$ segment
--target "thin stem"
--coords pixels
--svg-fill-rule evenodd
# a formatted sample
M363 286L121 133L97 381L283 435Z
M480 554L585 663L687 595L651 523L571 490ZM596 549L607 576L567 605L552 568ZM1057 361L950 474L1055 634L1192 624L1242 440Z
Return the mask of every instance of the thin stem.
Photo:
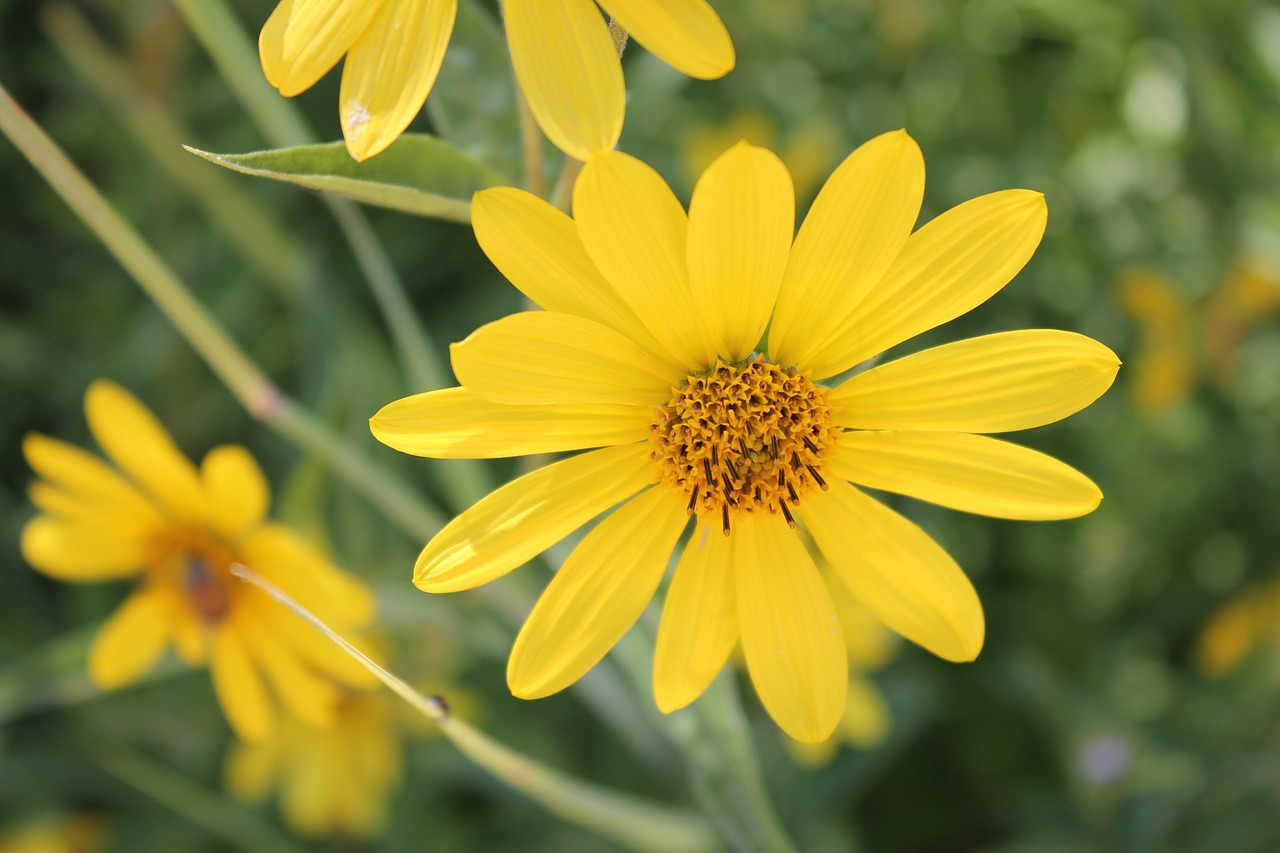
M285 397L190 292L164 260L120 216L57 146L0 85L0 128L130 274L250 414L292 440L324 457L347 481L415 538L430 535L442 525L440 516L411 492L345 443L315 417Z
M543 172L543 137L522 90L516 86L523 167L524 187L527 191L541 198L547 198L547 188Z
M560 175L549 199L550 203L558 209L567 214L571 212L573 190L578 176L585 164L567 154Z
M269 581L240 564L233 564L231 571L237 577L260 588L302 618L350 655L417 711L440 726L442 733L466 756L500 780L562 818L613 840L633 850L657 853L697 853L716 849L718 839L712 829L699 817L686 810L648 803L580 780L549 767L506 746L450 714L446 701L439 696L425 697L402 680L379 665Z

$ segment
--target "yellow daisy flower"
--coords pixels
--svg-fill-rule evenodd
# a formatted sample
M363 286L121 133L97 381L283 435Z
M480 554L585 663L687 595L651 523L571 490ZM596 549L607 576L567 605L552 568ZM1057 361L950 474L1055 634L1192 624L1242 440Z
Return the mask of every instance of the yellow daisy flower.
M1252 585L1218 608L1211 616L1197 639L1196 653L1199 664L1206 673L1215 677L1222 677L1235 669L1259 646L1280 652L1280 582L1272 581Z
M98 380L87 389L85 404L90 430L116 468L73 445L35 433L24 439L24 455L39 477L29 492L40 513L25 525L20 542L25 559L37 570L59 580L79 583L135 577L138 586L97 634L87 662L92 681L107 690L129 684L151 670L171 643L190 666L209 664L215 690L228 720L243 739L259 739L271 730L275 707L265 683L291 712L315 725L328 725L340 693L335 681L364 687L375 682L366 670L260 591L232 577L230 564L241 562L280 586L335 627L360 626L373 616L373 597L361 582L336 568L287 528L265 520L269 502L269 487L257 463L242 446L221 446L209 452L198 470L179 450L158 420L134 397L116 384Z
M681 72L700 79L720 78L734 67L735 51L724 25L706 0L597 0L555 0L505 0L503 11L515 76L541 129L558 148L582 160L594 152L613 148L621 133L625 109L625 88L618 53L601 8L641 44ZM372 157L392 143L418 114L436 80L456 18L457 0L282 0L264 25L259 38L260 59L268 81L288 98L309 89L345 55L340 94L340 120L349 153L357 162Z
M399 786L403 773L401 706L398 698L384 691L345 695L336 708L332 725L319 729L292 717L283 717L270 738L254 743L237 742L230 753L225 770L226 786L233 796L245 802L261 802L275 789L279 789L281 810L288 826L300 835L312 837L340 834L362 837L376 836L385 824L388 803Z
M915 141L902 130L877 137L854 151L828 179L795 238L792 179L774 153L741 143L722 155L698 180L688 214L656 171L628 155L606 151L588 161L574 189L573 220L522 190L497 188L477 193L472 208L477 241L502 273L544 311L520 313L486 325L452 348L452 366L462 386L405 398L386 406L370 422L375 436L395 449L430 457L493 457L600 448L547 465L499 489L453 520L427 545L416 563L414 583L430 593L468 589L498 578L616 505L573 551L529 616L509 657L508 682L515 695L533 699L556 692L586 673L636 620L656 591L691 514L697 519L669 586L657 642L653 691L663 712L683 707L701 695L740 638L751 678L769 714L795 739L816 743L833 732L845 704L848 670L835 606L795 526L801 526L855 597L890 628L950 661L974 659L985 630L979 600L961 569L923 530L859 490L851 482L986 515L1027 519L1071 518L1094 510L1102 495L1085 476L1042 454L980 435L1050 424L1088 405L1111 385L1120 362L1106 346L1069 331L1027 330L963 340L882 364L828 388L821 384L895 344L965 313L1002 288L1030 258L1042 235L1047 213L1040 193L1008 189L963 203L912 233L923 194L924 162Z

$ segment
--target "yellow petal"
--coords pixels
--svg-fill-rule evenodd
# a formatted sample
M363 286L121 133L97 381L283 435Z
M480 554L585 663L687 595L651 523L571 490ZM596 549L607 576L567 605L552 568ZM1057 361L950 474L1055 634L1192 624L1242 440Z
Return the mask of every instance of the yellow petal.
M451 388L413 395L387 404L370 421L371 432L381 443L405 453L434 458L494 458L557 452L630 443L645 439L654 416L651 408L614 404L515 406L484 401L465 388Z
M204 626L198 619L183 619L176 625L173 638L174 645L179 655L188 666L199 667L206 663L208 651L208 641L207 632Z
M246 645L270 682L274 693L285 709L306 725L323 729L333 724L336 707L340 696L336 686L305 666L289 647L281 642L267 625L244 619L240 623Z
M822 578L797 535L777 516L761 514L740 516L733 522L734 556L742 647L753 685L770 715L791 738L807 743L821 742L830 736L839 721L845 704L848 670L843 641L834 608Z
M955 562L919 527L843 481L832 478L827 492L811 492L796 510L835 573L863 605L897 633L950 661L971 661L979 655L984 637L984 616L975 590Z
M237 605L243 606L251 617L271 626L276 638L290 649L292 653L316 671L349 687L366 690L378 686L379 682L369 671L307 623L282 608L280 604L267 596L255 590Z
M988 437L958 433L854 431L843 434L831 461L834 474L862 485L910 496L951 508L994 517L1027 520L1074 518L1095 510L1103 495L1089 479L1069 466L1042 453Z
M249 568L271 581L314 613L335 626L363 626L373 617L375 603L373 593L362 581L332 565L325 557L291 530L279 524L268 523L261 526L242 546L244 561ZM281 608L280 619L294 619Z
M830 403L838 409L836 421L847 428L919 430L988 433L1026 429L1058 421L1088 406L1111 386L1121 362L1109 348L1083 335L1057 330L1023 330L974 338L936 347L874 368L843 383L830 395Z
M718 520L713 523L699 523L682 555L665 598L657 640L654 663L654 692L657 706L664 714L685 707L701 695L724 666L739 636L736 594L733 571L732 546L737 537L724 537Z
M227 621L214 633L210 661L212 681L222 709L237 736L246 741L259 741L268 736L273 728L275 711L261 678L233 621Z
M594 153L614 148L621 133L625 109L625 90L620 62L608 27L592 0L509 0L503 7L509 48L517 81L540 128L557 148L580 160L586 160Z
M147 585L130 595L98 632L89 651L88 672L94 683L104 689L114 689L135 681L150 671L163 655L171 638L178 615L175 598L162 587Z
M285 96L292 97L309 88L334 66L366 29L383 8L384 0L281 0L263 27L259 39L259 54L266 79Z
M270 492L265 476L251 454L242 446L224 445L211 450L204 458L201 473L209 508L209 522L215 530L235 540L263 521L269 506Z
M271 792L278 774L281 757L281 738L272 738L259 743L236 742L232 748L224 769L224 785L231 796L243 802L255 803L263 801Z
M594 157L584 168L575 185L573 207L581 241L594 264L665 349L690 372L713 365L717 347L704 327L704 318L698 314L689 285L687 252L688 220L684 210L664 180L652 168L628 155L612 152Z
M458 0L385 0L378 15L353 43L344 64L339 101L341 125L350 156L357 162L375 156L397 139L419 113L437 77L452 32Z
M140 521L149 524L158 523L160 517L151 501L131 483L99 458L72 444L38 434L28 434L23 440L23 450L28 462L39 476L68 493L81 496L86 500L119 513L136 516Z
M680 366L657 342L622 298L604 278L586 253L573 220L543 200L525 191L509 187L495 187L477 192L472 200L472 224L477 241L497 269L528 298L545 310L581 316L613 329L671 366Z
M1017 189L988 194L951 209L913 233L884 277L834 331L812 365L815 378L823 378L843 372L858 363L912 337L951 320L980 305L1006 285L1023 268L1039 244L1046 224L1047 208L1041 193Z
M694 303L709 335L718 342L718 353L730 361L742 361L755 350L771 314L786 266L794 229L794 188L784 163L770 151L742 142L731 148L710 165L695 187L689 211L688 268Z
M883 666L894 656L898 646L897 637L856 599L846 585L827 570L824 574L840 622L851 669L861 671L873 670ZM818 560L820 567L825 565L825 557Z
M647 441L588 452L547 466L523 476L487 496L449 523L422 551L415 566L414 583L426 592L451 592L480 586L523 564L589 520L657 480L657 469L650 459Z
M79 493L64 491L37 479L29 487L29 495L33 503L45 514L57 520L99 531L104 531L110 535L141 539L147 537L157 526L153 520L124 510L117 505Z
M682 501L669 489L659 487L635 497L599 524L581 541L544 591L517 637L508 663L507 678L512 694L530 700L556 693L579 679L605 655L639 617L654 594L666 570L673 549L688 520Z
M26 523L21 536L21 549L25 560L40 572L59 580L71 582L89 582L128 577L142 570L149 557L146 540L125 530L107 530L99 526L81 525L46 516L38 516Z
M97 442L115 463L175 516L183 520L202 521L205 513L205 501L198 473L189 459L179 450L166 430L155 417L137 398L115 383L99 380L91 385L86 394L85 403L89 425Z
M769 335L769 351L779 364L808 366L823 351L842 320L867 296L890 268L908 238L919 212L924 186L924 163L919 147L904 130L879 135L852 152L826 182L807 215L792 249Z
M538 311L510 315L481 327L461 342L451 346L451 361L457 380L477 397L501 404L619 404L652 407L666 402L683 376L663 368L631 341L596 322L572 315Z
M866 679L859 677L851 677L847 704L836 734L849 745L861 748L869 748L882 742L889 732L890 724L889 709L880 691Z
M637 41L652 53L686 75L701 79L715 79L727 74L735 65L734 45L725 26L706 0L600 0L600 5Z

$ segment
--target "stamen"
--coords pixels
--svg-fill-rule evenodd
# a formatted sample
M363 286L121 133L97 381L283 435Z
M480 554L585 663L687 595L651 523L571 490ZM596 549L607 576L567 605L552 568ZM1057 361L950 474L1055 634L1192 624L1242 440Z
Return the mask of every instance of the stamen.
M721 505L722 515L722 531L727 538L730 534L730 522L728 512L728 503Z
M704 458L703 463L706 480L709 484L714 482L714 478L710 461Z
M802 437L802 441L809 450L816 455L820 455L820 450L809 437L806 435Z
M785 518L787 523L790 528L794 529L796 525L795 521L785 502L781 498L778 502L778 507Z
M813 465L805 465L808 471L815 481L823 491L827 491L829 489L828 485Z
M697 501L699 490L699 484L694 484L687 507L687 515L691 516L695 514Z

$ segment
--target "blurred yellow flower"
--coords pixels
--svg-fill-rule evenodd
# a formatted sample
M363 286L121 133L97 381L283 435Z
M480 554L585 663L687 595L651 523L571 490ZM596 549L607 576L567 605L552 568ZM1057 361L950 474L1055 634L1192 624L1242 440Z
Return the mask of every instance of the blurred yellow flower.
M735 53L728 31L706 0L598 0L552 0L508 0L502 5L516 79L541 129L558 148L579 159L616 145L623 125L626 94L617 49L600 7L643 46L684 74L701 79L720 78L734 67ZM260 31L259 54L268 81L289 98L309 88L346 55L339 98L341 127L350 155L359 162L380 153L400 135L422 108L440 69L456 16L457 0L282 0Z
M102 849L104 833L102 821L94 815L51 815L34 820L0 835L0 853L90 853Z
M1051 423L1085 407L1110 387L1120 363L1108 348L1079 334L1042 330L1009 332L952 343L875 367L832 387L819 385L884 350L975 308L1005 285L1030 258L1042 236L1047 211L1040 193L1009 189L966 202L912 233L923 195L924 162L915 142L903 130L878 136L852 153L830 177L795 236L793 186L784 164L769 151L741 143L725 153L700 177L687 213L660 176L640 161L615 151L592 156L576 183L572 219L520 189L494 188L474 197L473 222L479 244L503 274L545 311L521 313L487 324L451 350L461 387L404 398L371 419L373 434L393 448L429 457L493 457L600 448L548 465L498 490L449 523L422 551L414 583L429 593L469 589L504 575L612 507L619 507L584 537L542 595L516 640L508 665L508 685L520 698L546 697L582 677L633 624L657 589L692 514L697 521L670 585L657 642L653 690L663 712L683 707L703 693L740 638L750 676L768 712L791 737L811 743L827 739L843 715L848 679L847 655L830 595L795 527L801 525L854 596L891 628L948 660L972 660L981 648L985 627L977 594L957 564L920 528L853 486L850 481L974 512L1020 519L1066 518L1092 511L1102 495L1084 475L1042 454L984 436Z
M739 141L776 150L791 174L797 198L807 199L817 190L830 167L837 159L840 152L840 134L827 116L813 116L788 132L782 140L774 123L766 114L756 111L744 111L735 115L726 123L702 123L695 125L686 133L681 149L684 170L691 183L728 147Z
M1267 643L1275 650L1280 651L1280 581L1251 586L1223 605L1212 615L1197 640L1196 653L1200 665L1210 676L1222 676L1234 669L1260 644Z
M1136 269L1124 272L1117 283L1120 305L1137 322L1139 342L1131 382L1131 394L1137 410L1153 418L1173 408L1188 398L1203 375L1227 391L1235 385L1238 352L1254 325L1280 312L1280 273L1261 263L1241 263L1232 267L1203 301L1196 303L1183 294L1167 276L1154 270Z
M233 796L247 802L260 802L278 788L282 813L288 826L298 834L311 837L340 834L362 837L376 836L384 826L389 800L399 787L403 772L402 738L404 733L403 707L399 699L385 690L364 693L346 693L336 705L331 724L320 729L285 714L271 736L255 743L235 743L225 766L225 784Z
M215 689L228 720L243 739L260 739L269 733L276 711L263 679L291 712L319 727L330 722L340 692L334 681L363 687L375 681L365 670L258 589L242 583L229 574L232 563L243 563L276 584L338 629L361 625L373 616L373 597L361 582L336 568L287 528L265 520L270 491L258 464L242 446L221 446L209 452L198 470L179 450L161 424L136 398L112 382L96 381L85 394L86 413L93 436L116 467L71 444L39 434L27 435L22 449L39 478L29 492L40 513L25 525L21 543L24 557L36 570L59 580L79 583L135 577L138 586L99 631L89 654L89 675L101 688L115 688L133 682L152 669L171 643L190 666L209 664Z

